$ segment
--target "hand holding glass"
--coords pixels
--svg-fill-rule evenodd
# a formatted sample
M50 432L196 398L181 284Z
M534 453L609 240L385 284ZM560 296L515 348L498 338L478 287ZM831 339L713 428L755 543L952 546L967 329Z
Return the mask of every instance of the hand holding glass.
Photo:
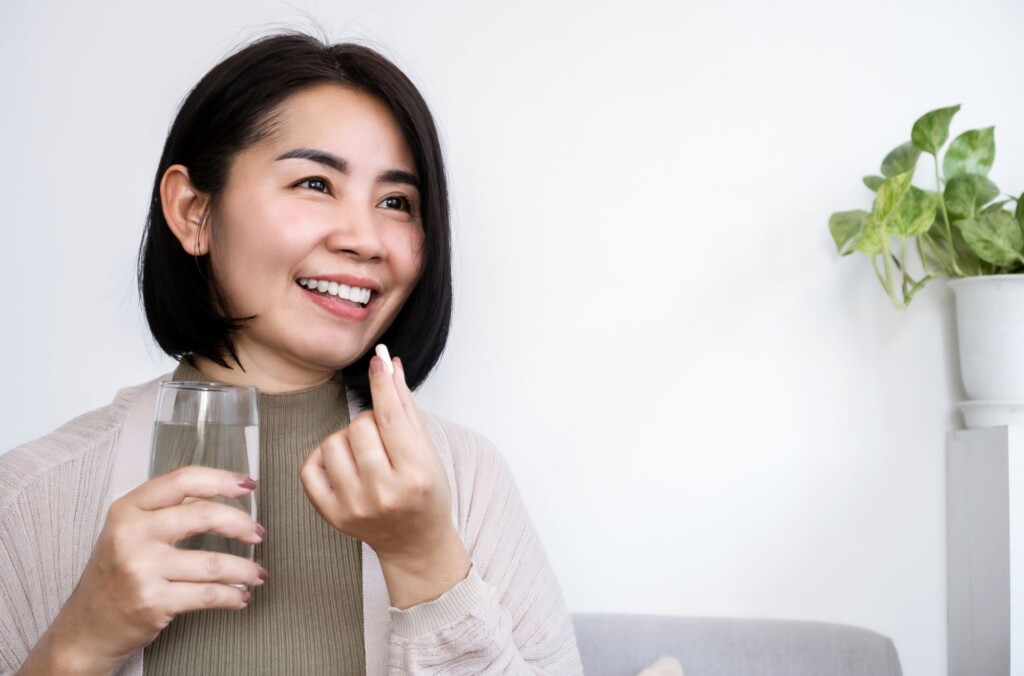
M259 442L258 395L256 388L231 386L217 383L180 381L160 383L149 476L153 478L183 466L198 465L226 470L259 480ZM254 546L213 533L201 533L179 541L178 548L227 553L254 560ZM257 505L255 491L234 499L216 497L211 500L239 508L255 520Z

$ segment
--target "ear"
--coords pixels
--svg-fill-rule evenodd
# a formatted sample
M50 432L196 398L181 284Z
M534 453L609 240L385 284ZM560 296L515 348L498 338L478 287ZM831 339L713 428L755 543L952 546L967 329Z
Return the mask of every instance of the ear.
M161 179L160 190L162 209L166 221L186 252L194 256L201 256L209 253L209 231L205 223L209 201L206 195L195 190L191 182L187 167L176 163L168 168Z

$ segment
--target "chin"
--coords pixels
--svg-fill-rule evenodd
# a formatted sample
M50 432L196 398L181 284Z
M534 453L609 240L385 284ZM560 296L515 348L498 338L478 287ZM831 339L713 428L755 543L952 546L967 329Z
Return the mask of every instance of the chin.
M359 360L362 356L373 349L375 343L364 334L354 335L349 332L312 327L308 330L297 332L288 330L284 327L279 327L275 341L269 334L262 342L264 346L284 356L294 363L312 371L337 371L347 367Z
M346 351L343 353L334 352L314 351L302 355L303 361L307 362L311 367L319 370L334 371L339 371L358 361L366 352L366 350L357 352L353 351Z

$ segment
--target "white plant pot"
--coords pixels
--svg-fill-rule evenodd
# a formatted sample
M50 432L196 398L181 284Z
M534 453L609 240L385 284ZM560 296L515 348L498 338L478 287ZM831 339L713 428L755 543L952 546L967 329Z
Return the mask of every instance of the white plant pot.
M1020 422L1021 413L1024 409L1024 275L994 275L951 280L949 284L955 295L961 373L963 384L970 402L961 404L968 427L981 427Z

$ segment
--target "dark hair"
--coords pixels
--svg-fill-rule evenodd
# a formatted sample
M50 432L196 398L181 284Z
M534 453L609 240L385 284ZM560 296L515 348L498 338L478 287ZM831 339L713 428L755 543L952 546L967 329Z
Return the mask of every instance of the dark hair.
M396 66L374 50L355 44L327 44L305 34L284 34L261 38L221 62L206 74L184 100L169 132L156 174L147 223L140 248L138 283L147 320L158 346L178 360L197 354L227 368L227 356L241 366L230 334L251 318L226 317L222 295L211 273L208 255L196 257L186 252L168 226L161 207L160 184L165 171L175 163L187 167L194 188L209 195L212 203L225 186L234 155L270 135L274 114L287 97L314 85L332 83L362 91L379 99L392 113L414 158L420 182L422 224L425 235L423 272L416 286L381 340L401 358L411 389L421 384L439 359L446 344L452 313L451 251L447 186L439 138L429 109L415 86ZM368 406L370 401L367 371L373 348L343 370L344 383Z

